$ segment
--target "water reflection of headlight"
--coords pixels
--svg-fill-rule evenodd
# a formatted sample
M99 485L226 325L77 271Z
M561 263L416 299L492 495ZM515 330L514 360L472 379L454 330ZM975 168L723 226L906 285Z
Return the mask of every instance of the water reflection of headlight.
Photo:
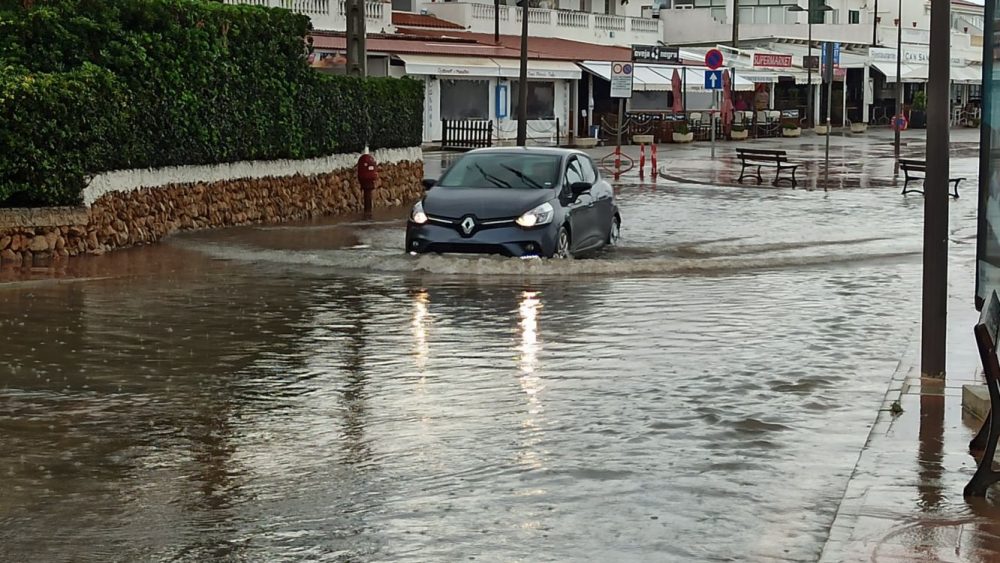
M416 367L422 378L429 356L429 346L427 340L428 309L429 297L427 291L420 291L415 295L413 305L413 319L411 324L413 332L414 344L414 354Z
M522 372L527 375L533 374L538 366L538 354L540 346L538 342L538 312L541 307L541 302L537 296L537 292L527 291L522 293L522 298L519 306L521 333L520 358L519 366Z

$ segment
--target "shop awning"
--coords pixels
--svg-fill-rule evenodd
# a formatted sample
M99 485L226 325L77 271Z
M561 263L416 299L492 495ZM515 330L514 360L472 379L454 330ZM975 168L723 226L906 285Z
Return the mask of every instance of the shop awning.
M528 79L557 79L576 80L581 78L581 69L575 64L567 61L539 60L528 59ZM520 61L516 59L496 59L492 59L499 67L500 76L516 78L520 76Z
M875 69L886 76L887 83L895 83L897 75L896 67L896 63L885 61L876 61L871 63L871 67ZM913 76L915 71L912 65L900 64L900 71L901 81L905 82L922 81L909 79L908 76Z
M678 69L683 82L686 74L686 91L691 92L705 92L705 80L704 69L658 65L648 65L636 64L634 74L633 89L637 91L668 91L672 89L672 79L674 70ZM589 61L579 64L582 68L606 81L610 81L611 67L611 62ZM734 86L737 91L749 91L754 89L754 83L741 76L738 70Z
M671 90L671 76L665 76L652 70L649 65L634 64L633 85L633 89L639 91L667 91ZM601 78L606 81L610 81L612 63L600 61L590 61L579 64L583 69L592 74Z
M486 57L465 57L441 55L422 55L400 54L396 57L404 62L406 74L413 75L431 75L443 77L453 76L458 77L499 77L500 67L494 60Z
M956 66L951 66L951 80L957 83L974 84L982 83L982 66L964 66L960 67Z

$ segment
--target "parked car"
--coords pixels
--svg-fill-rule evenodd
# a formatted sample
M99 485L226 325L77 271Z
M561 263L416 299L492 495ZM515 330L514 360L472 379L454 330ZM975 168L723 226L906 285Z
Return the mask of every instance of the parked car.
M573 150L548 148L491 148L470 151L455 161L439 180L424 180L426 194L412 209L407 226L405 244L407 251L414 253L478 253L522 257L531 256L569 258L619 243L621 218L611 185L600 177L599 170L585 153Z

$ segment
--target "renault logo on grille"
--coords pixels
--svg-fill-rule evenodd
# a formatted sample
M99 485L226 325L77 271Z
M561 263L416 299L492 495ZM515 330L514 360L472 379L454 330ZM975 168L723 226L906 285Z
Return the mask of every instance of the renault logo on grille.
M476 226L476 223L473 217L467 217L461 221L460 226L462 230L465 235L471 235Z

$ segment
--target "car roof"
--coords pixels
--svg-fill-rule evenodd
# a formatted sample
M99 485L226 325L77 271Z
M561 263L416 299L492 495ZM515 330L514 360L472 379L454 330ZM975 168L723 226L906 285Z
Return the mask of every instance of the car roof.
M499 154L520 154L543 155L559 156L564 157L571 155L586 155L582 151L571 149L551 147L491 147L471 150L467 154L484 154L488 153Z

